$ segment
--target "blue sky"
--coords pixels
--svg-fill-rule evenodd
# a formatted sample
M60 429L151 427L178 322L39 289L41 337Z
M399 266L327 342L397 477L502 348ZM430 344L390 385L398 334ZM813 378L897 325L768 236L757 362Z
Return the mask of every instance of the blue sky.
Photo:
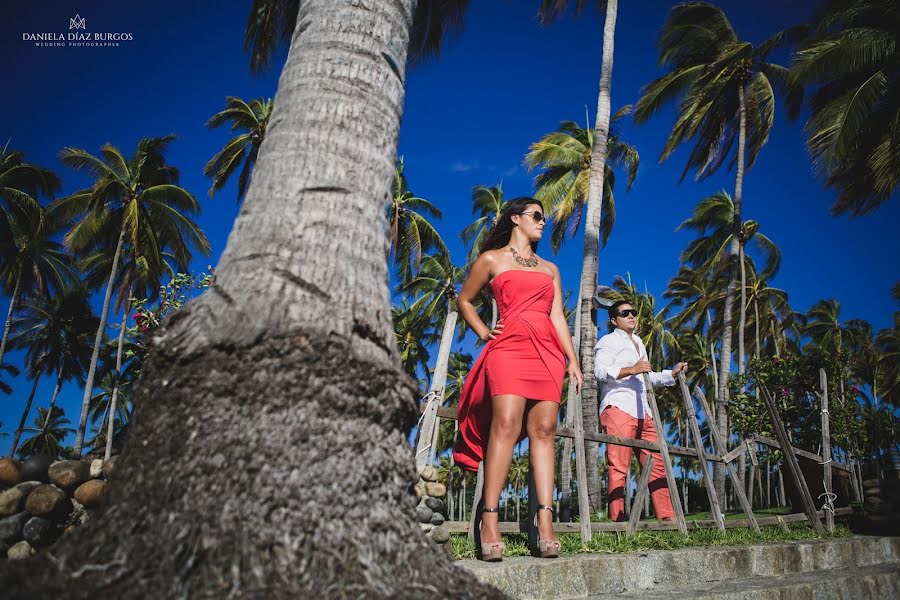
M274 96L281 62L270 75L251 77L242 44L249 2L161 1L148 4L95 0L89 4L47 0L37 3L5 3L0 10L0 56L5 57L6 91L0 98L3 120L0 136L33 163L58 170L67 194L88 184L82 175L62 167L55 156L63 146L78 146L95 153L108 141L130 154L139 137L176 133L168 161L182 170L182 184L201 199L204 211L198 220L212 242L213 256L194 260L195 273L217 262L238 210L233 183L211 200L201 167L229 139L227 131L208 131L204 122L222 107L228 94L247 98ZM399 153L404 157L411 190L439 205L445 216L437 225L458 263L465 256L458 232L471 221L472 186L502 183L507 198L532 194L532 176L521 165L528 146L565 120L594 121L601 53L603 17L593 12L542 28L534 17L536 1L479 0L471 2L464 30L440 57L410 72ZM895 307L889 293L899 276L895 258L900 252L896 231L900 209L896 199L863 219L833 218L827 213L834 196L812 174L802 132L805 114L791 124L779 108L773 133L754 168L746 174L744 192L745 217L759 220L762 230L782 248L784 265L772 284L788 291L794 309L804 310L821 298L836 298L842 303L842 318L867 318L876 329L890 326ZM733 173L724 171L699 184L689 177L677 184L687 152L679 151L663 165L656 162L674 118L670 108L642 127L624 122L623 137L639 149L643 161L633 191L617 190L617 225L599 260L602 283L629 272L636 284L659 296L679 265L678 257L692 235L674 230L700 199L722 188L733 192ZM613 110L637 100L641 86L661 74L654 41L671 1L620 2L612 88ZM752 3L731 0L720 2L741 37L757 44L781 28L805 21L816 3L763 0ZM130 32L135 40L110 48L37 47L22 40L23 32L67 32L76 13L85 18L87 32ZM579 235L552 258L560 267L565 289L576 287L580 271L582 241ZM17 424L31 385L19 377L12 395L0 397L2 429L10 433ZM71 383L65 387L60 401L70 419L76 422L82 391ZM54 382L47 378L39 385L35 406L47 406ZM21 353L12 353L7 361L21 366ZM0 453L9 448L10 438L0 438ZM0 311L6 314L8 299L1 300Z

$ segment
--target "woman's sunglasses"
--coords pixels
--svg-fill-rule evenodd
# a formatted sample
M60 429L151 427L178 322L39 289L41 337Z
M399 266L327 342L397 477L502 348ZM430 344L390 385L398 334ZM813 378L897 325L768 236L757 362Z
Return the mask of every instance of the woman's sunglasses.
M536 223L542 222L546 222L546 217L542 212L538 211L533 211L529 212L524 212L520 214L526 215L530 215Z
M625 318L629 316L633 316L636 317L638 313L635 309L625 309L627 310L620 311L617 316L620 317Z

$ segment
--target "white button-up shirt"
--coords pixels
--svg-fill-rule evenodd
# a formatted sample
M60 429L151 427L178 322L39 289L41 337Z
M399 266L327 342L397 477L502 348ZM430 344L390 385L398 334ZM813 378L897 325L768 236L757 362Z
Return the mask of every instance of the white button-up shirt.
M600 338L594 349L594 373L598 383L601 387L602 400L599 409L601 413L606 407L613 406L638 419L650 418L651 412L641 375L633 375L617 379L621 369L632 366L640 360L647 360L646 349L640 337L617 328L613 332ZM647 373L652 386L671 386L676 383L671 370L665 370L661 372Z

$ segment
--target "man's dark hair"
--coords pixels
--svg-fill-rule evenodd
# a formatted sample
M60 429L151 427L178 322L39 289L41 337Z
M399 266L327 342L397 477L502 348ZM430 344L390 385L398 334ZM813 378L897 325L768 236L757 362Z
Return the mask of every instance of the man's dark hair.
M610 320L613 320L618 317L619 307L626 305L631 305L631 303L625 300L620 300L611 305L608 310L608 315Z

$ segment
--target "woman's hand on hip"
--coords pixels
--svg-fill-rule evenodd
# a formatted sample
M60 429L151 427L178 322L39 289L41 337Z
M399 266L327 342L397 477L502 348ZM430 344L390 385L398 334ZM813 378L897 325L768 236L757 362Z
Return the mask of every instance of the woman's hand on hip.
M583 375L579 365L578 365L576 361L570 361L567 369L569 380L569 385L574 384L576 393L581 391L583 380Z

